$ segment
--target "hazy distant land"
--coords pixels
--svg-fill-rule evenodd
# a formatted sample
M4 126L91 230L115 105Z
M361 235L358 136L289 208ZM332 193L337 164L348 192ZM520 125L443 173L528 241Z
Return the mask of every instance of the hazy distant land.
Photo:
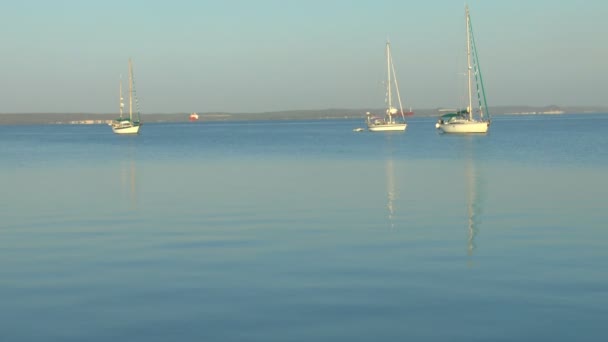
M297 110L251 113L198 112L199 121L227 121L250 120L295 120L364 118L366 112L382 114L384 109L325 109L321 110ZM108 114L100 113L0 113L0 125L29 124L104 124L119 116L115 113ZM543 107L523 106L503 106L499 107L490 107L491 115L548 115L594 113L608 113L608 107L594 107L588 106L570 107L548 106ZM188 122L190 113L142 113L142 121L149 123L160 122ZM414 109L414 116L421 117L432 117L440 115L439 108L432 109Z

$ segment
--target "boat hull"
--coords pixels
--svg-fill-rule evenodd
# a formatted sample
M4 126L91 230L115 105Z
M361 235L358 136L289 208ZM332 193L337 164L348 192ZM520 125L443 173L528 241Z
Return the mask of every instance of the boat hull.
M117 134L138 134L140 129L141 125L134 125L136 126L124 127L112 127L113 132Z
M374 132L398 131L405 131L408 124L404 123L393 123L395 124L390 124L370 125L368 126L368 130Z
M435 125L437 129L444 133L487 133L489 126L489 122L481 121L460 121L462 122L446 123L441 124L439 123Z

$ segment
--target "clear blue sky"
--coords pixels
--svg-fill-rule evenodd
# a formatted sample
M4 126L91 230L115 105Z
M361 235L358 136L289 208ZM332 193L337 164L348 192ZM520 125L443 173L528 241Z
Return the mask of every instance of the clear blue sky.
M133 59L139 99L143 113L162 113L200 111L253 112L298 109L383 107L384 45L387 38L391 40L401 92L407 107L422 108L459 106L464 58L464 1L456 0L356 0L348 1L314 0L128 1L4 0L0 13L0 112L117 112L118 81L121 73L126 80L128 57ZM489 105L608 105L608 0L469 0Z

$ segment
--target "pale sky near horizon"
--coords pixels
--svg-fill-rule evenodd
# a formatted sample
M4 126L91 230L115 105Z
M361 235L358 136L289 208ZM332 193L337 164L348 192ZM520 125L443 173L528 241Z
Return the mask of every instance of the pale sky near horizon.
M4 0L0 16L0 113L30 112L93 113L117 113L119 76L126 81L128 57L133 59L137 92L143 113L204 112L255 112L285 110L338 108L382 108L384 104L385 42L390 39L402 97L406 107L421 108L454 107L460 105L464 67L464 1L460 0L352 0L314 0L130 1ZM468 0L485 83L489 106L515 105L608 106L608 0Z

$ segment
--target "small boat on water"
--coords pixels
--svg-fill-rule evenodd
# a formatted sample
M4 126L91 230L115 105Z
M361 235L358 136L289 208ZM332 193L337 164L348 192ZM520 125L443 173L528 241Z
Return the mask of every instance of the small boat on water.
M364 131L364 128L356 128L352 130L355 132L360 132Z
M123 117L123 110L124 106L122 94L122 79L120 83L119 105L120 117L112 121L110 125L114 133L119 134L138 134L142 124L140 117L139 108L138 108L134 116L133 109L133 99L135 96L132 61L129 58L129 117ZM138 107L138 102L135 97L136 107Z
M189 119L191 121L197 121L199 119L199 115L196 113L194 112L190 114Z

